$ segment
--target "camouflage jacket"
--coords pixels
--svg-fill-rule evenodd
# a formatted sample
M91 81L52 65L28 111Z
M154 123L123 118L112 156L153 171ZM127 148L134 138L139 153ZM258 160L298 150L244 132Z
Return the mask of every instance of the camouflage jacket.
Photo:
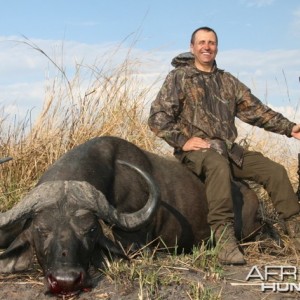
M194 65L194 56L190 53L183 53L173 59L172 64L175 68L168 74L163 85L151 107L148 123L152 131L158 136L164 139L167 143L175 148L175 152L180 151L182 147L189 138L195 136L211 140L216 140L223 141L230 150L237 136L237 129L235 125L235 117L249 124L257 126L273 132L290 136L292 128L295 124L290 121L264 104L251 93L250 89L229 73L217 68L216 62L213 72L209 73L203 72L197 69Z

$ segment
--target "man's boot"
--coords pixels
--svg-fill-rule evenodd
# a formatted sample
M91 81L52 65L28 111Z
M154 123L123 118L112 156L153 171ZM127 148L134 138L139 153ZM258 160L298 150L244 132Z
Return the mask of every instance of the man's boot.
M297 250L300 251L300 214L297 214L285 220L285 225L287 233L294 245Z
M218 249L218 259L221 264L228 265L242 265L246 263L243 255L239 248L237 241L235 237L234 229L233 224L229 223L220 225L216 228L214 233L215 237L216 246Z

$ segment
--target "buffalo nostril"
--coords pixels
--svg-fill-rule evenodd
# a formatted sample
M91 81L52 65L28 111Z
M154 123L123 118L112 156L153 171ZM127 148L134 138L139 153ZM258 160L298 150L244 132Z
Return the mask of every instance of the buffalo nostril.
M62 256L65 257L67 256L67 251L66 250L62 252Z
M76 284L80 284L84 281L83 280L84 277L82 272L80 272L80 273L77 278L78 279L75 279L74 283Z

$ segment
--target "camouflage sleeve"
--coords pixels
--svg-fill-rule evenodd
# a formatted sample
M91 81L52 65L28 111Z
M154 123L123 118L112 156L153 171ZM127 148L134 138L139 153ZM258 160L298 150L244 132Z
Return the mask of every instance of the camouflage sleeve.
M175 148L181 148L185 144L188 139L180 130L180 126L178 121L181 110L184 97L182 86L183 78L176 69L169 73L165 80L165 81L156 98L151 104L150 115L148 120L148 124L150 128L158 137L162 138L170 145Z
M292 128L295 124L286 118L281 114L273 110L269 106L265 105L256 97L252 94L249 88L239 82L241 87L240 92L241 96L237 100L237 117L243 121L249 124L263 128L268 131L284 135L291 137Z

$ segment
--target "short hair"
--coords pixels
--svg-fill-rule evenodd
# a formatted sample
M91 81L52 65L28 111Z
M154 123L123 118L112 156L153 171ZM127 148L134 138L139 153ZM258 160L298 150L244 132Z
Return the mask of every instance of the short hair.
M217 34L214 29L210 28L211 27L203 26L205 27L200 27L195 30L192 34L190 43L193 44L194 44L195 38L196 33L201 30L203 30L209 32L213 32L216 38L216 42L218 46L218 38Z

